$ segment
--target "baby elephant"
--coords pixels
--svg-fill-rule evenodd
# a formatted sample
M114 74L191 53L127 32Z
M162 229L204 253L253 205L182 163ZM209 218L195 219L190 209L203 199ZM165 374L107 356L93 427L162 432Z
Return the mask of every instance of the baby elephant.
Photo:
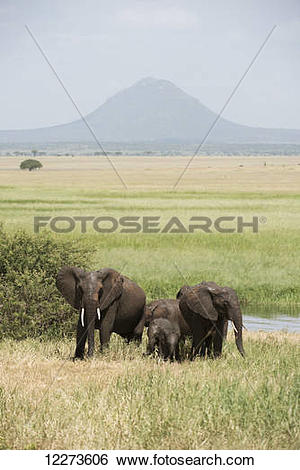
M157 345L158 348L159 356L163 357L165 360L170 359L172 362L174 359L179 360L179 340L181 336L179 326L175 323L171 323L168 319L164 318L156 318L151 321L147 331L148 337L148 341L147 354L153 354Z

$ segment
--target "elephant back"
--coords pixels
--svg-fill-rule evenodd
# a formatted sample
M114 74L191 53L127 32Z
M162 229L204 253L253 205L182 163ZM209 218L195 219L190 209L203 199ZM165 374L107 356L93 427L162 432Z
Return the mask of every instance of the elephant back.
M151 313L151 319L161 318L165 318L169 320L173 324L177 325L180 330L181 337L189 336L191 333L189 326L183 317L179 307L179 299L160 299L152 302L147 306Z
M120 315L130 316L135 314L135 312L139 312L144 308L146 300L146 296L144 290L136 283L130 279L124 276L123 289L122 295L119 300L118 311Z

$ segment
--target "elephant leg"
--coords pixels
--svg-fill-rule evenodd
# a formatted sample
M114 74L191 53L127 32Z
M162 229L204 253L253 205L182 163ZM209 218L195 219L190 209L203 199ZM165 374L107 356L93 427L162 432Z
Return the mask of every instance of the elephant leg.
M197 331L193 334L193 340L192 347L190 355L190 360L193 360L199 353L202 348L202 346L206 348L206 339L210 336L212 332L212 328L209 326L204 329Z
M153 336L149 338L147 346L147 355L150 355L154 353L155 348L156 344L156 340L154 336Z
M213 347L214 333L213 333L209 335L205 341L205 343L207 351L207 355L209 358L213 357Z
M204 358L206 354L208 347L208 339L206 339L206 341L205 339L201 345L199 353L200 357L203 357Z
M219 319L217 322L216 327L216 331L214 332L213 345L213 357L220 357L222 353L223 340L224 330L224 319ZM227 323L228 326L228 320L226 323Z
M160 340L158 343L158 353L161 358L163 355L163 350L162 343Z
M165 358L165 349L162 339L160 338L158 342L158 352L160 357Z
M128 345L133 339L133 334L125 334L127 335L120 334L120 335L124 340Z
M82 326L81 322L79 319L77 326L77 334L76 343L75 358L83 359L84 358L84 354L85 344L87 337L87 328L83 327Z
M185 356L185 339L184 337L180 337L178 343L178 356L180 362Z
M176 346L175 353L175 360L179 362L181 362L180 352L179 347L179 341Z
M175 348L173 343L171 342L169 342L166 349L165 358L167 359L169 358L173 363L174 359L175 353Z
M175 361L174 360L176 356L176 351L178 348L178 337L174 335L172 335L169 337L168 344L168 355L171 361Z
M135 328L133 332L132 339L136 341L139 344L141 344L142 338L143 333L146 319L146 305L145 305L142 310L142 315L139 322Z
M196 347L197 343L195 342L194 341L194 337L193 340L191 350L189 356L189 358L192 362L195 358L197 353L196 351Z
M113 329L116 313L116 306L112 305L106 313L105 317L103 318L100 330L100 344L101 350L106 347L108 346Z

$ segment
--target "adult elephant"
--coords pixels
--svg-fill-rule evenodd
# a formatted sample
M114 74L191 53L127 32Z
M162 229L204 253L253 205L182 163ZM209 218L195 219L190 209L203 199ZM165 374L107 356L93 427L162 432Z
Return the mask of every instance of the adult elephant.
M145 293L136 283L113 269L107 268L91 272L86 272L80 268L64 266L58 273L56 283L58 289L69 304L79 312L79 318L77 328L77 334L75 358L83 358L86 339L88 338L88 357L92 356L94 352L94 332L95 328L100 330L100 338L101 348L109 343L112 331L129 340L135 339L141 343L145 319Z
M231 287L221 287L213 282L203 282L194 286L183 286L178 293L179 305L182 315L192 332L193 340L192 348L190 358L193 359L200 351L200 355L204 356L207 350L208 355L216 357L221 355L224 337L226 337L227 332L228 320L232 321L234 329L236 345L241 355L244 356L244 352L242 338L242 316L239 301L236 293Z

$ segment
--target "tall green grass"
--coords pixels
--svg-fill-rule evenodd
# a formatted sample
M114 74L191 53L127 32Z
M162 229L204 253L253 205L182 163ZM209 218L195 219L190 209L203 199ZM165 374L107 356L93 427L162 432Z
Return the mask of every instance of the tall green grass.
M81 448L172 449L299 449L299 336L281 332L270 334L245 332L245 361L238 355L231 332L222 359L169 364L144 357L145 337L141 348L125 344L120 337L113 335L109 351L88 361L73 363L70 359L75 352L75 330L72 339L44 341L32 338L23 341L3 340L0 344L0 447L16 449L76 449ZM56 270L66 261L84 263L88 270L107 266L114 267L135 280L143 287L149 300L160 297L173 297L183 284L209 280L235 287L243 303L288 306L300 304L300 221L299 217L300 195L284 193L259 192L143 191L103 191L86 187L79 189L72 185L71 173L66 186L55 185L53 171L53 185L48 187L41 181L38 187L10 185L1 187L0 218L14 241L16 228L24 228L28 234L20 238L20 253L11 260L16 264L19 256L25 260L24 251L30 251L33 217L37 215L89 215L93 216L108 215L118 218L125 215L159 215L163 225L172 215L187 223L191 216L203 215L213 218L223 215L244 216L247 221L254 215L267 217L267 224L260 224L258 234L247 230L241 234L204 233L182 234L117 233L100 235L89 228L84 235L77 230L69 234L51 234L51 279L44 267L36 273L40 282L36 283L29 272L21 273L18 287L18 276L10 277L11 287L2 294L19 321L25 312L20 288L39 300L32 307L38 313L40 306L51 308L53 297L61 319L69 312L69 327L76 319L58 295L53 281ZM87 259L77 255L67 256L69 246L78 246L78 242L91 252ZM42 238L36 237L42 260L46 255ZM5 243L2 260L9 259L9 244ZM57 321L56 310L51 313L52 325ZM18 309L13 305L18 290ZM47 290L43 289L43 275L47 281Z
M257 303L296 304L300 302L300 265L296 261L300 256L300 201L297 194L263 193L226 193L186 191L179 192L163 191L107 191L79 190L70 187L55 189L39 188L38 198L34 191L29 188L3 190L0 205L1 217L9 231L21 226L33 232L33 216L68 216L89 215L94 216L107 215L117 218L133 215L139 216L156 215L161 217L161 229L172 216L176 216L187 226L191 216L207 216L213 219L223 215L242 216L247 222L254 216L266 216L266 224L259 224L259 233L252 233L250 229L245 229L244 233L206 233L200 232L181 234L159 233L155 234L147 233L126 234L119 232L108 234L94 232L89 222L87 233L81 235L78 224L75 232L54 236L71 241L77 239L93 246L94 253L89 264L91 269L108 266L123 270L126 274L135 278L144 288L150 300L158 296L174 296L182 284L210 280L234 287L244 302Z

